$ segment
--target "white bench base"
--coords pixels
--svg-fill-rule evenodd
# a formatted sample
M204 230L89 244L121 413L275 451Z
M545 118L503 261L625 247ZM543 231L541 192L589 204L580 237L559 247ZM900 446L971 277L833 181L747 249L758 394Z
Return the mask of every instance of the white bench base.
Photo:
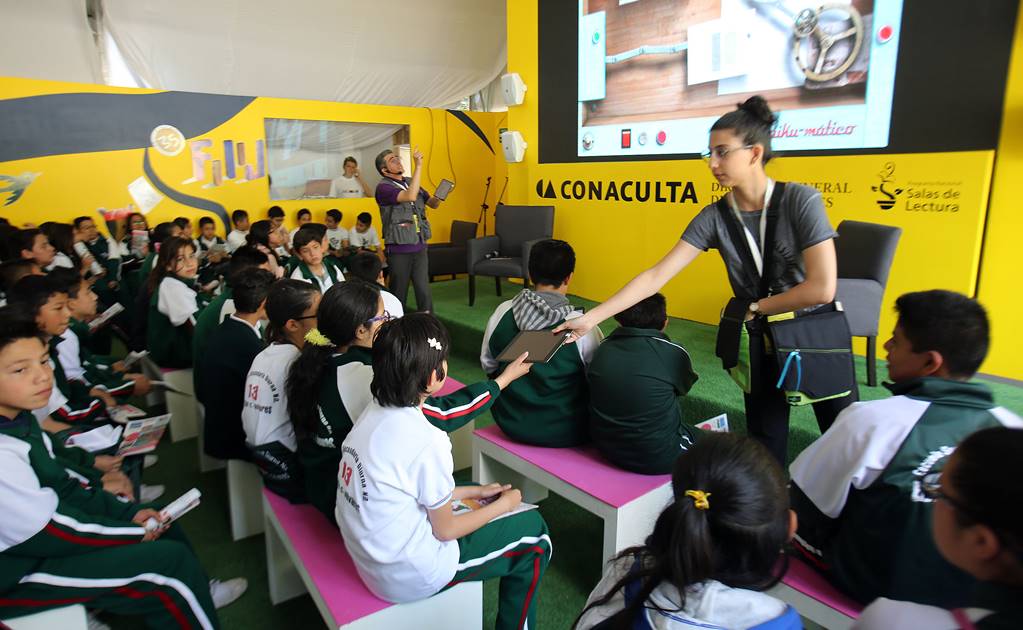
M782 581L764 593L783 601L795 608L801 616L829 630L846 630L851 627L855 619L787 585Z
M86 609L81 605L73 605L54 609L8 620L2 620L2 623L12 630L87 630L87 622Z
M204 433L205 413L203 404L196 402L197 423L198 435L197 435L199 462L199 470L204 473L226 468L227 463L225 460L213 457L206 454L204 448Z
M270 600L275 605L306 593L310 594L322 617L329 627L350 630L390 630L398 628L443 628L447 630L481 630L483 615L483 581L464 582L424 600L402 604L395 604L356 621L343 625L338 624L302 563L293 560L297 555L291 542L264 497L263 502L266 535L265 539ZM342 544L339 531L338 543Z
M227 463L227 473L228 495L232 539L236 541L262 533L264 529L264 504L262 494L263 482L258 470L254 464L240 460L230 459Z
M197 407L198 403L194 393L193 370L189 369L175 369L161 374L162 380L183 394L165 391L167 411L171 414L170 431L172 442L176 442L197 437L198 433Z
M473 466L473 455L472 446L475 427L475 421L471 421L457 430L448 434L452 445L453 469L456 471Z
M670 482L647 493L620 507L611 506L499 446L475 435L473 445L473 481L484 485L492 482L509 483L521 490L523 502L535 503L546 498L550 490L589 512L600 517L604 523L602 554L603 561L607 562L618 552L628 547L642 543L652 530L656 519L673 498Z

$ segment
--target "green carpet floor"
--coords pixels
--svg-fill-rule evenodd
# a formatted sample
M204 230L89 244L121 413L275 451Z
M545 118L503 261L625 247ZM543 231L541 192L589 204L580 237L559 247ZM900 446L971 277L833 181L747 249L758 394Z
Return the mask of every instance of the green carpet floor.
M224 471L199 474L196 439L173 443L166 441L157 450L161 460L144 474L146 483L167 485L166 499L172 499L194 486L203 492L203 504L181 521L210 576L224 578L243 576L249 580L249 591L238 602L220 611L221 626L228 629L311 628L324 627L312 600L306 595L276 607L270 604L267 586L263 535L234 543L230 536ZM553 559L539 591L538 626L550 629L568 629L601 574L600 545L602 526L598 519L553 493L539 508L549 525L554 546ZM432 283L436 311L451 331L453 350L449 363L450 374L464 383L483 379L478 359L484 326L495 307L518 290L517 286L506 282L503 297L495 296L493 282L479 282L476 307L468 307L465 280ZM713 353L715 327L674 318L667 329L670 336L688 349L701 378L683 403L687 422L698 421L727 411L733 431L744 431L741 394L720 367ZM816 423L810 410L797 410L792 414L791 457L818 435ZM1001 383L988 383L1000 404L1023 416L1023 388ZM497 582L492 580L485 584L485 627L493 627L496 612ZM865 387L865 362L857 358L861 399L868 400L887 397L887 389ZM140 619L108 619L118 629L144 627ZM595 303L573 296L572 303L589 308ZM455 474L458 481L467 481L471 476L467 470ZM602 324L605 334L614 329L614 321ZM882 362L877 371L881 380L887 376ZM493 423L488 414L477 426Z

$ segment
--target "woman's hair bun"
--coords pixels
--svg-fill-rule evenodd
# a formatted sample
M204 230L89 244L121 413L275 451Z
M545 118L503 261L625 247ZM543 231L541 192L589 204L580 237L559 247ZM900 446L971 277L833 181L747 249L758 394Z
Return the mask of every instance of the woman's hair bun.
M738 109L743 111L750 115L758 122L765 125L769 128L773 127L777 120L777 116L770 108L766 100L761 95L753 95L744 102L737 105Z

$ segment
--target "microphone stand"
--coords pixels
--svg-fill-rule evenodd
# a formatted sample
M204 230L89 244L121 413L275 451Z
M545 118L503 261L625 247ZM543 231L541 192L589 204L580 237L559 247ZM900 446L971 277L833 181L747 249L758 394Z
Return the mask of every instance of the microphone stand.
M503 205L501 200L505 193L510 179L506 176L504 184L502 189L494 205Z
M482 236L487 236L487 211L490 206L486 203L492 178L489 175L486 179L486 186L481 207L481 211L477 223L483 222L483 229Z

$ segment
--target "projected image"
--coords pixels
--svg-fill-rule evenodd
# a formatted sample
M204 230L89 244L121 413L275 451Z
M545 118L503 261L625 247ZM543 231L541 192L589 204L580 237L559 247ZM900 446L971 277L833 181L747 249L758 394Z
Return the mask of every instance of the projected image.
M705 151L709 127L719 116L754 94L763 95L780 117L774 140L777 150L820 150L887 146L888 141L902 6L902 0L835 0L823 3L797 0L580 0L579 31L579 109L578 156L603 156L690 153Z

